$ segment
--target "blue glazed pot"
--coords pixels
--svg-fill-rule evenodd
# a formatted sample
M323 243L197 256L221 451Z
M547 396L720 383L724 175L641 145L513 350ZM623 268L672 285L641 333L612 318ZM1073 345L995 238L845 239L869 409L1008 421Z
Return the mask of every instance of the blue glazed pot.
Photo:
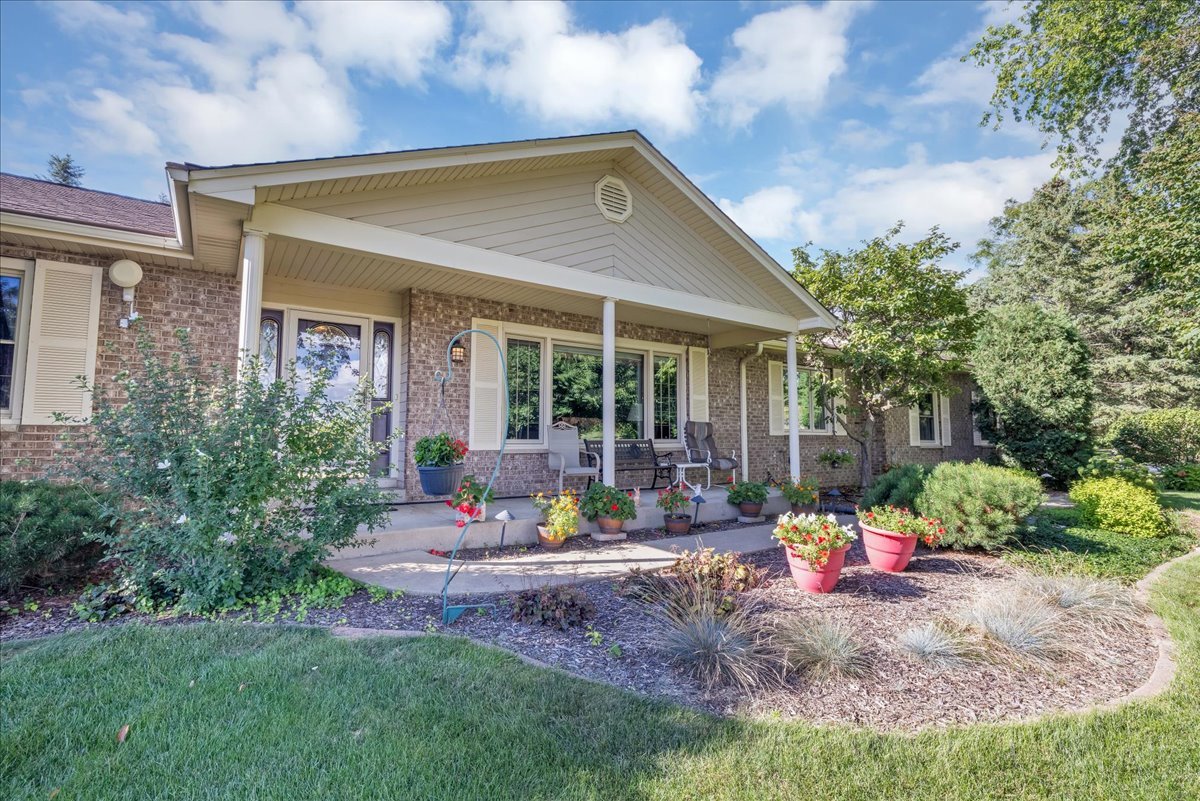
M417 466L423 493L433 496L448 496L454 494L458 489L464 474L464 464L458 464L447 466Z

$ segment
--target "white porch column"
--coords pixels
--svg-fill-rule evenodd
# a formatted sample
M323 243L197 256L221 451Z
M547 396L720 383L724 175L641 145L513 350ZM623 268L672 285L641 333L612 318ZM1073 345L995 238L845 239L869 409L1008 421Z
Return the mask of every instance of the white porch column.
M602 380L602 482L615 487L615 344L616 336L615 299L610 297L603 301Z
M798 480L801 472L800 465L800 460L798 404L796 333L789 333L786 338L786 369L787 373L786 382L788 397L788 418L789 464L792 481Z
M263 277L265 266L265 250L266 234L257 230L245 229L243 235L243 254L240 272L241 276L241 285L238 345L239 363L249 356L259 353L259 334L262 299Z

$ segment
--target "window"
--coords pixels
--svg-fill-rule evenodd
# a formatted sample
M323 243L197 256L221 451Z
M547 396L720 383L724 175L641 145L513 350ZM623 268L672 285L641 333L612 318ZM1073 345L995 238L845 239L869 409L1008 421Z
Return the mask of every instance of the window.
M600 438L602 434L602 352L598 349L574 345L554 344L553 349L552 380L552 407L554 421L562 420L578 428L581 438ZM617 439L643 439L645 410L643 390L644 355L617 351L615 367L615 426Z
M653 438L657 440L679 440L678 413L678 373L679 357L672 355L655 355L653 360L654 376L653 395L654 399Z
M22 319L22 300L25 283L25 273L6 270L0 277L0 411L12 414L18 388L17 383L19 376L17 368L19 346L21 342L20 331Z
M541 440L541 405L542 341L510 338L506 342L508 377L508 422L507 439L514 441L537 442Z
M977 415L985 413L977 407L982 399L978 391L971 391L971 412L973 441L974 445L984 447L991 447L993 443L986 439L980 431ZM995 411L989 407L986 411L986 413L992 428L996 428L996 418Z
M826 388L826 377L821 371L800 368L797 372L798 417L800 433L828 433L832 424ZM787 385L786 366L779 362L768 362L769 379L771 383L769 397L771 406L770 435L783 435L789 431L789 395Z
M939 392L928 392L921 396L916 404L909 407L909 419L910 445L916 447L949 447L951 442L950 396Z
M372 377L375 399L386 399L390 397L391 336L388 331L377 329L374 334L373 349L373 366Z

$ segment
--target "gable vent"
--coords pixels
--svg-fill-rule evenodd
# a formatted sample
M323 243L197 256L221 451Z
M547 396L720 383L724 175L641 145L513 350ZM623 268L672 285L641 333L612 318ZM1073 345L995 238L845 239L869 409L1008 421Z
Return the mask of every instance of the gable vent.
M606 176L596 183L595 200L596 204L606 218L615 222L624 222L632 214L633 206L633 198L624 181L613 176Z

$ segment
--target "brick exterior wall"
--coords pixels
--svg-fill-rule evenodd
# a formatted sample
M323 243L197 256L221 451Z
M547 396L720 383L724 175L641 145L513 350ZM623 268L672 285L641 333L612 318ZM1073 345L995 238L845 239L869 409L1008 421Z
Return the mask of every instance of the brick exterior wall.
M143 264L144 278L136 289L136 308L162 353L170 354L175 343L173 332L178 327L188 328L202 362L219 364L232 369L236 364L239 289L236 277L175 268ZM50 425L4 426L0 430L0 478L35 478L44 476L63 444L58 440L65 427ZM128 316L128 305L121 300L122 290L104 277L102 285L96 372L96 382L111 388L111 377L119 371L123 362L135 354L135 334L133 330L119 328L118 319ZM94 258L61 252L52 252L2 245L0 255L26 260L38 258L92 266L99 270L107 269L115 257Z
M894 409L889 412L886 421L884 451L887 465L914 463L931 465L948 460L971 461L978 459L989 459L994 449L975 445L973 434L973 417L970 409L971 391L977 387L967 374L958 374L953 377L954 391L950 393L951 447L922 447L909 445L909 417L907 409Z

